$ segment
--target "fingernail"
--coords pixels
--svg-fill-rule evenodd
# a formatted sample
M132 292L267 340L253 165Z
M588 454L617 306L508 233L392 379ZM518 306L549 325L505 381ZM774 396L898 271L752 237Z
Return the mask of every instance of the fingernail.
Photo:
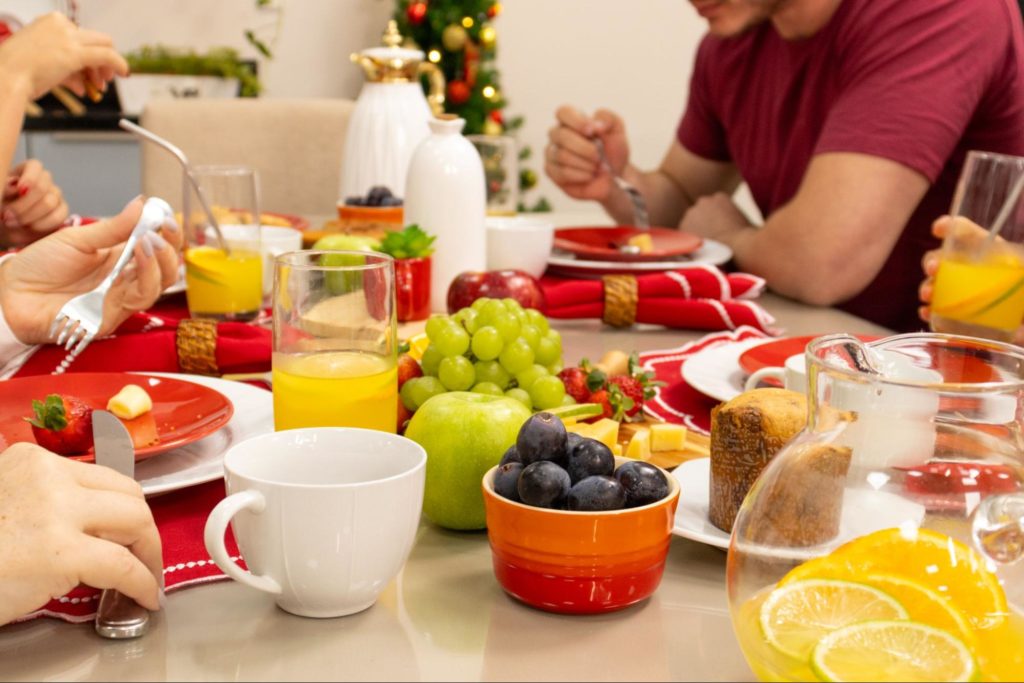
M158 250L169 247L169 243L158 233L152 232L148 233L146 237L148 237L153 247Z
M154 251L153 244L150 239L153 233L148 233L143 236L139 242L144 254L148 257L153 257Z
M20 222L16 215L15 215L13 211L7 209L2 212L2 220L6 227L20 227Z
M162 227L167 229L172 232L179 233L181 229L178 223L175 218L171 217L166 220Z
M28 186L22 185L18 187L18 196L23 197L29 193L30 189Z
M16 177L10 177L8 180L7 185L12 188L16 187L18 182L18 178Z

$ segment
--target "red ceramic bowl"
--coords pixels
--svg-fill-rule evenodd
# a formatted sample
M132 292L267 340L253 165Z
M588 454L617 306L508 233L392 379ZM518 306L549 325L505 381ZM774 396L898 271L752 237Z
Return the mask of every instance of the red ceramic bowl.
M667 498L642 507L606 512L581 512L544 509L513 502L496 494L493 489L494 467L484 475L483 486L487 525L495 574L504 591L522 602L545 611L575 614L601 613L621 609L648 598L659 585L670 543L679 491L675 478L665 471L670 487ZM616 457L616 466L628 460Z

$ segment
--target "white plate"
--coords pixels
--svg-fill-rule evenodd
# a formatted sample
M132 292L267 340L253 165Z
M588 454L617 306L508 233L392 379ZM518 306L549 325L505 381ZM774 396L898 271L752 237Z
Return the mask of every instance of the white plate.
M803 548L785 548L750 545L745 550L758 555L801 560L811 559L830 552L843 543L879 530L897 527L907 522L918 524L923 520L926 508L893 493L864 489L847 488L843 493L843 505L837 537L825 544ZM724 549L729 549L730 535L713 525L709 520L710 458L701 458L682 463L671 472L680 486L680 495L672 534Z
M234 407L234 413L226 425L209 436L182 447L139 462L136 467L135 476L146 495L160 494L215 480L223 476L223 458L228 448L241 441L273 430L273 400L270 392L245 383L194 375L167 373L147 373L195 383L214 389L229 399Z
M730 535L713 525L708 519L709 496L710 458L700 458L682 463L672 471L672 476L678 481L680 493L673 530L673 534L723 549L729 549Z
M703 394L720 401L728 401L743 392L747 374L739 364L739 357L749 348L775 340L771 338L757 338L734 342L728 342L701 350L686 360L682 366L682 377L686 383Z
M553 251L548 260L549 270L553 273L584 277L598 277L608 274L619 274L654 273L677 269L693 264L723 265L732 258L732 249L725 244L711 239L705 239L701 247L690 254L674 260L649 262L632 262L600 261L580 259L569 253L558 250Z

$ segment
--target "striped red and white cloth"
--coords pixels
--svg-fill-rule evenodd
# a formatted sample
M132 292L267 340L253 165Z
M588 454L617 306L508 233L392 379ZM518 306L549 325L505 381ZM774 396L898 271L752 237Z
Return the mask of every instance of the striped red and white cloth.
M692 265L677 270L636 276L637 293L636 322L682 329L715 330L734 330L746 325L773 334L774 318L754 301L765 288L765 281L760 277L744 273L725 273L713 265ZM545 313L548 317L566 319L603 318L605 301L604 282L598 279L569 280L545 276L541 282L545 297Z

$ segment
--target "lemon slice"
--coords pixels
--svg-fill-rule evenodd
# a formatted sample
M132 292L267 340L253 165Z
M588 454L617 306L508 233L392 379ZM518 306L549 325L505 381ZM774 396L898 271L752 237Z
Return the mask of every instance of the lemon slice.
M908 619L908 612L893 598L875 587L848 581L821 579L812 579L790 583L773 590L761 607L759 618L762 634L772 646L791 657L806 661L817 643L826 634L853 623L874 620Z
M944 534L926 529L907 529L891 528L872 533L847 543L828 555L807 562L793 569L780 581L780 585L812 578L822 578L859 581L864 575L881 573L896 575L918 583L949 598L951 604L960 610L974 629L992 628L1001 624L1008 612L1007 600L997 577L986 565L984 558L967 546Z
M420 333L407 340L409 347L409 355L414 359L418 361L422 360L423 354L430 342L429 338L427 337L426 333Z
M846 626L823 637L814 649L811 658L811 668L822 681L973 681L979 678L978 666L968 647L960 640L946 631L916 622L904 621L869 621Z
M879 589L895 599L906 609L911 620L945 630L969 644L973 644L975 637L965 614L953 605L950 600L922 583L891 574L872 574L862 578L863 582Z

